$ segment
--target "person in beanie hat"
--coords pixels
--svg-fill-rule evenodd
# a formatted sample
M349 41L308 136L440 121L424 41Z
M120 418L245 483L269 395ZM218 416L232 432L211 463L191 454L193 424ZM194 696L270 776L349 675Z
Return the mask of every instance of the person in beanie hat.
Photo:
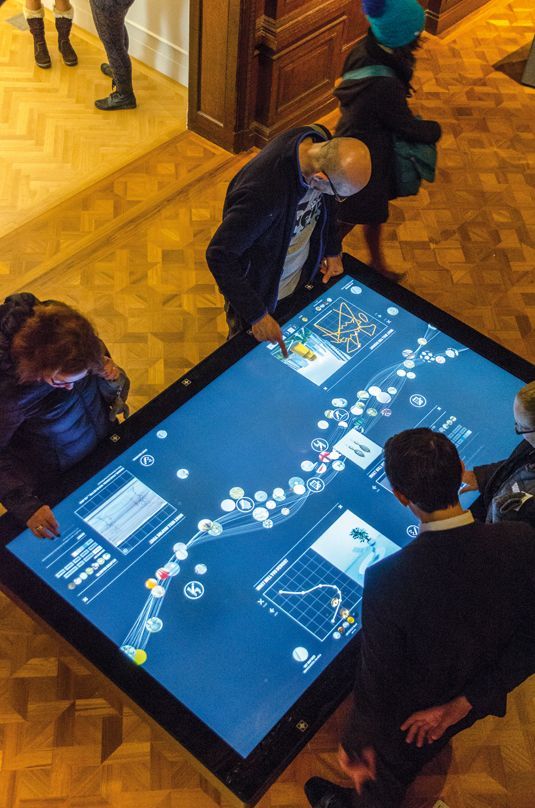
M389 200L396 198L395 179L394 134L408 141L432 144L438 141L441 135L440 125L436 121L419 119L410 110L406 99L412 95L411 83L420 36L424 26L424 11L416 0L362 0L362 5L370 26L366 35L348 54L334 93L340 104L341 115L334 136L355 137L366 143L372 155L372 176L367 188L338 206L339 235L343 239L357 223L363 225L371 266L379 273L394 281L400 281L405 273L386 265L381 246L382 226L389 218ZM374 65L384 66L393 71L395 75L358 78L344 78L346 73Z
M36 64L41 68L46 69L51 67L51 60L45 37L44 24L44 11L41 0L25 0L24 13L29 29L34 41L34 55ZM58 35L58 47L66 66L75 66L79 61L70 41L70 36L74 11L68 0L56 0L54 7L55 24Z
M404 47L410 44L419 37L424 28L425 16L424 10L417 0L362 0L362 7L375 37L381 44L393 49Z

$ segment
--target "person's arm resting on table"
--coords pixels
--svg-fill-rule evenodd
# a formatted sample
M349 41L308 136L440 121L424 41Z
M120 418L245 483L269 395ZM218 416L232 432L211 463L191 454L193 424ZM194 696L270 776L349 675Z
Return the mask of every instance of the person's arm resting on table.
M32 492L30 484L23 474L23 470L9 448L9 444L18 427L22 424L24 418L22 413L18 413L15 407L11 407L5 401L0 411L0 500L6 509L19 521L24 524L39 538L50 538L59 535L59 526L50 507L39 500Z

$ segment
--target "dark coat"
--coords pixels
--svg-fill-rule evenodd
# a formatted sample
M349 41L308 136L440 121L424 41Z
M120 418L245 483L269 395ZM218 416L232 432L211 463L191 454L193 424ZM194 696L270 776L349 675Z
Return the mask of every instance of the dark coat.
M400 748L407 747L399 727L414 711L443 704L463 694L473 706L473 718L491 714L501 716L505 714L507 693L535 672L535 532L523 523L480 524L476 523L447 530L421 533L411 544L369 568L365 576L360 654L355 685L356 718L348 727L344 741L346 748L357 753L368 744L380 746L381 738L399 738Z
M298 203L308 190L301 173L298 161L298 146L307 137L320 141L324 139L318 131L305 126L292 129L277 136L252 160L244 166L232 180L226 194L222 222L209 244L206 255L208 265L223 295L247 323L255 323L268 312L273 313L277 304L278 288L294 225ZM341 245L336 233L333 198L323 193L320 216L311 237L309 255L303 268L300 283L305 283L314 277L324 256L334 256L340 253Z
M478 466L473 469L481 496L472 509L477 517L484 519L492 500L502 486L515 471L521 468L528 462L535 463L535 450L527 441L522 440L520 444L514 449L509 458L495 463Z
M379 64L389 67L396 71L397 77L374 77L344 81L333 91L341 106L341 117L335 131L335 136L355 137L364 141L370 150L372 161L372 174L370 182L363 190L340 205L338 215L341 220L355 224L382 223L388 219L388 200L395 197L393 135L397 135L408 141L434 143L441 137L441 126L435 121L418 119L412 113L407 102L412 70L393 55L380 48L370 31L350 52L344 64L343 73L362 67Z
M32 294L24 293L8 297L0 309L0 502L23 524L44 502L38 494L50 479L69 468L92 451L100 440L110 433L113 425L109 417L110 404L114 399L117 392L100 383L100 378L90 375L75 383L72 391L52 387L44 382L19 384L10 354L10 346L14 335L30 315L38 301Z

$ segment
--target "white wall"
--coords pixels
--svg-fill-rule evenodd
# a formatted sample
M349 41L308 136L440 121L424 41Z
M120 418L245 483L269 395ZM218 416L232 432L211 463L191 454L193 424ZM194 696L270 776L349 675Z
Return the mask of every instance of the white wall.
M127 25L130 41L129 53L139 60L184 85L188 85L189 14L189 0L135 0L127 15ZM71 0L75 10L74 22L77 26L96 34L88 0ZM48 9L53 7L53 0L43 0Z

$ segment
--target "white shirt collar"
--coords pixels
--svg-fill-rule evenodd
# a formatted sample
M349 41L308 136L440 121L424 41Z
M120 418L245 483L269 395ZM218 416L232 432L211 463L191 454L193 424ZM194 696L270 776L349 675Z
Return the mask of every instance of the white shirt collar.
M471 524L475 521L473 515L470 511L466 511L459 515L445 519L425 523L421 523L419 529L419 534L429 531L439 531L451 529Z

